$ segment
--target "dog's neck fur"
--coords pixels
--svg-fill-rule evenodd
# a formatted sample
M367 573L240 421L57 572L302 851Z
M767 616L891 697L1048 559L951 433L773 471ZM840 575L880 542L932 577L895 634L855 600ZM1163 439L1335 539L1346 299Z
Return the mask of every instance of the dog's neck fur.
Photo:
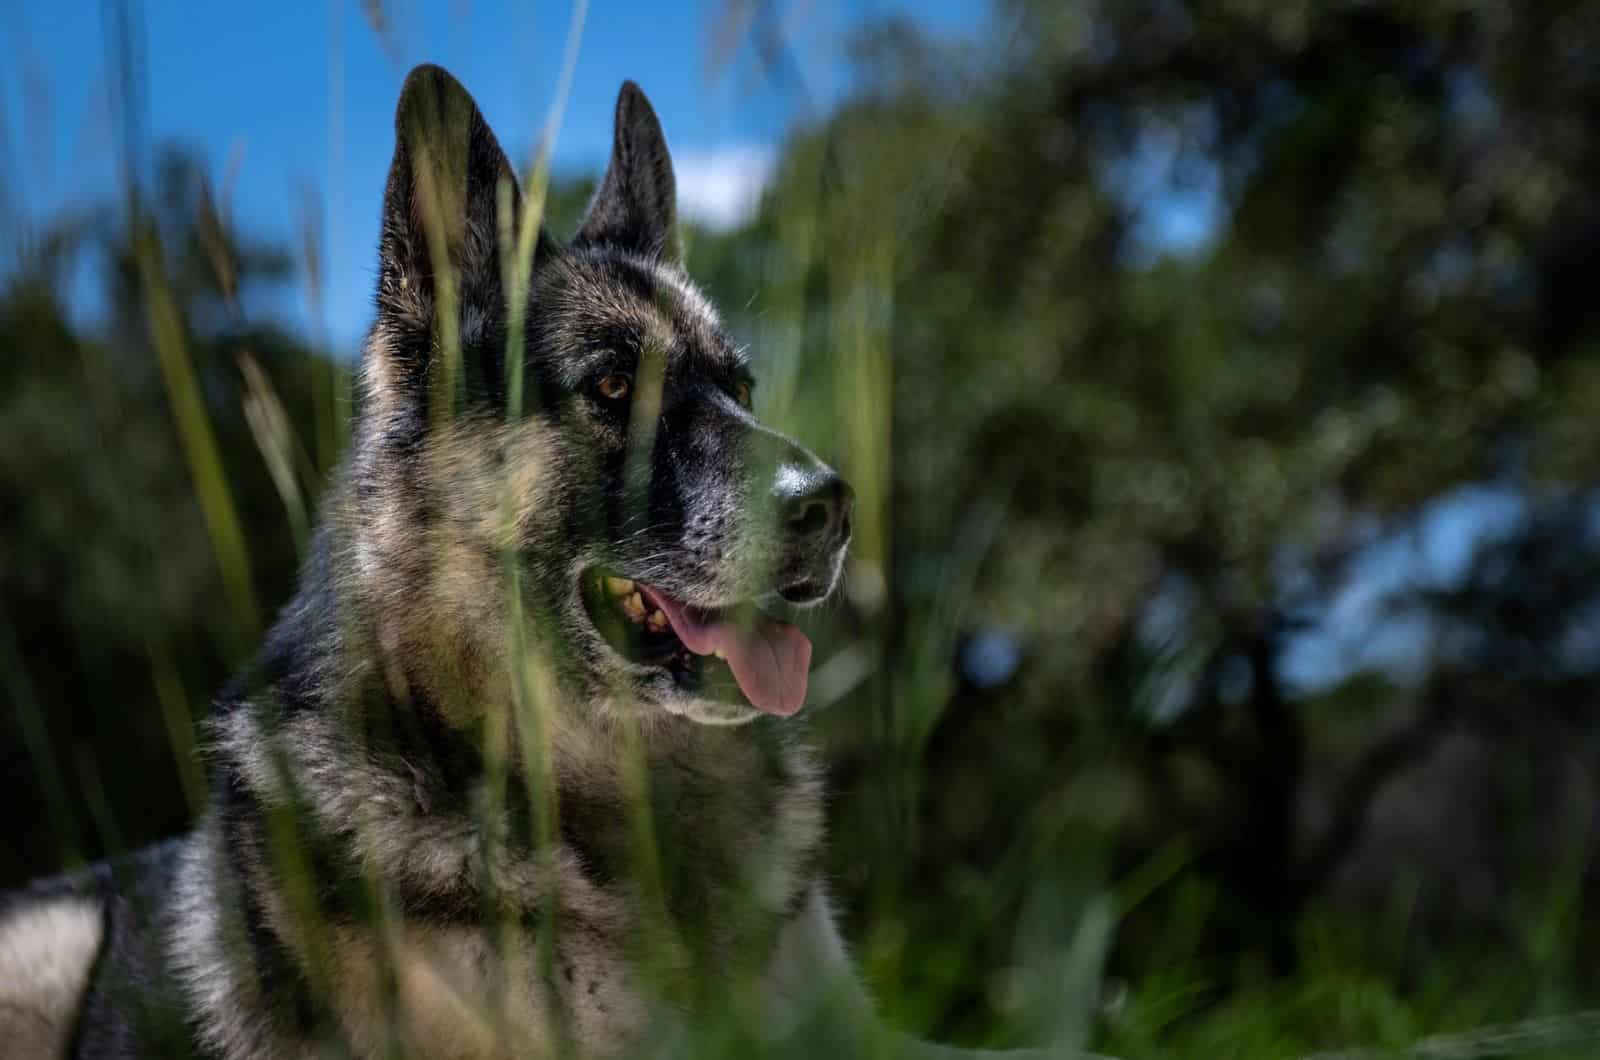
M491 894L512 907L530 912L549 894L548 863L559 866L564 903L592 892L592 916L607 923L626 913L610 899L659 885L670 916L725 905L704 892L716 888L731 905L758 895L758 905L780 915L802 900L821 834L820 771L790 724L764 720L738 728L707 727L655 710L645 723L629 724L627 711L584 712L547 688L536 725L518 724L508 702L493 703L464 726L430 700L426 691L395 678L399 663L375 671L371 659L384 657L378 622L347 589L329 580L327 548L340 547L325 530L296 597L270 639L252 685L223 706L214 743L220 783L237 785L266 806L296 801L320 830L330 831L409 909L474 910ZM497 772L488 751L490 725L504 725L505 762ZM531 771L552 781L537 806L526 781ZM322 645L320 656L295 656L294 645ZM297 623L337 621L338 627L308 632ZM537 732L541 745L530 754L521 737ZM541 806L556 831L539 835ZM646 870L664 873L660 881L640 881Z

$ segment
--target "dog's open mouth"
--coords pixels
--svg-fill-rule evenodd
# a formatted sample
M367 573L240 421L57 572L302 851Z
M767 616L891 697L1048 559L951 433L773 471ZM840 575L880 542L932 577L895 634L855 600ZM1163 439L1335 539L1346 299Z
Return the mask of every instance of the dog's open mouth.
M786 716L796 713L804 703L812 648L809 639L796 627L763 614L752 605L711 610L690 606L649 585L595 569L584 577L583 598L595 625L612 648L634 664L667 668L680 688L707 698L746 703L765 713Z

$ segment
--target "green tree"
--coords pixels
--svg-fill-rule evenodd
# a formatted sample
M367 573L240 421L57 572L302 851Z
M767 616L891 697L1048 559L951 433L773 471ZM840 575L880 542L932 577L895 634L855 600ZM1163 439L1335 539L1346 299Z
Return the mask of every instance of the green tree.
M1308 925L1355 900L1377 800L1452 739L1495 751L1484 773L1418 782L1423 812L1461 802L1461 785L1481 781L1528 830L1479 851L1485 861L1555 867L1593 846L1582 820L1527 795L1528 781L1553 759L1591 769L1597 746L1586 709L1600 662L1592 635L1596 456L1595 182L1600 172L1592 41L1600 9L1584 2L1490 10L1459 3L1059 3L1009 0L973 43L929 41L902 22L862 40L862 90L787 145L763 213L746 232L699 248L701 270L779 377L778 403L814 437L832 437L865 498L865 560L855 609L872 675L824 724L847 760L837 871L880 935L886 983L964 984L923 1018L969 1032L992 1025L1008 1002L952 968L1004 967L1027 952L1014 929L1040 885L1070 899L1099 878L1164 880L1123 923L1112 966L1136 979L1183 970L1207 990L1304 968ZM1395 875L1416 874L1445 940L1487 946L1526 983L1548 979L1511 959L1517 870L1489 872L1503 901L1476 907L1440 836L1395 853ZM1333 686L1293 683L1288 656L1339 622L1350 592L1383 593L1386 606L1347 636L1395 638L1394 614L1413 621L1410 666L1335 668ZM1448 575L1413 557L1406 578L1375 576L1377 557L1431 528L1454 509L1467 558ZM967 634L999 628L1019 637L1026 661L1000 688L978 687L952 661ZM1196 895L1208 895L1195 938L1170 926ZM1491 528L1468 501L1485 495L1516 514ZM1408 955L1374 973L1405 982Z
M0 298L0 343L11 352L10 369L0 381L0 519L11 560L0 569L6 642L0 645L0 672L15 710L5 712L6 796L24 818L50 822L52 827L9 829L1 862L6 883L182 830L197 798L192 728L210 696L240 663L240 615L229 607L150 334L133 228L111 209L98 209L20 235ZM257 398L281 407L285 442L297 451L315 437L314 388L334 389L340 370L273 321L252 319L251 306L291 278L287 253L246 240L220 215L202 169L186 155L163 156L147 215L152 243L162 255L162 279L179 313L182 336L247 540L250 574L266 607L286 599L298 559L282 496L244 411L245 363L257 367ZM103 322L87 327L69 311L69 291L79 269L92 270ZM303 491L320 475L307 458L293 469Z

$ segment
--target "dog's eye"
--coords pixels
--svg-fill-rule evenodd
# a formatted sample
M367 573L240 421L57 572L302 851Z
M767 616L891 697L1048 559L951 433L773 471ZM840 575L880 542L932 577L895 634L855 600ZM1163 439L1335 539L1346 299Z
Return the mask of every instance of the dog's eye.
M619 401L627 397L631 391L632 382L631 377L624 373L611 373L601 378L597 383L596 390L601 397L609 401Z
M735 387L734 394L738 403L744 408L749 409L752 407L752 389L750 384L746 382L740 382Z

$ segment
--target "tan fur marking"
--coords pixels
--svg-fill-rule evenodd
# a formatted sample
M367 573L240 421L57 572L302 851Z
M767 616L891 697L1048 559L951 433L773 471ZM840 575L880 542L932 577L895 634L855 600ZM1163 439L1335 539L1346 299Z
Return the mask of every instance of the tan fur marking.
M26 906L0 920L0 1048L9 1056L44 1057L64 1055L102 938L102 907L98 901L69 897Z
M368 337L360 362L358 381L367 404L376 419L393 414L401 387L398 367L395 363L395 339L380 326Z
M396 1035L405 1054L453 1060L483 1060L548 1054L546 1003L534 964L535 950L526 946L509 947L500 975L492 978L488 969L498 963L481 928L397 925L386 942L388 953L380 955L373 932L343 927L333 931L332 948L337 996L333 1002L354 1054L380 1058L389 1051L388 1032ZM386 997L380 973L386 962L393 970L395 995ZM491 979L499 978L500 990L493 990Z
M359 590L371 606L382 651L456 724L469 722L489 704L506 701L509 667L504 653L508 606L500 557L505 549L518 547L546 505L551 456L560 449L534 422L511 426L481 419L464 419L441 431L430 432L416 475L435 492L437 506L419 526L414 482L382 481L376 510L356 514ZM392 478L403 472L392 462L380 462L381 473Z

